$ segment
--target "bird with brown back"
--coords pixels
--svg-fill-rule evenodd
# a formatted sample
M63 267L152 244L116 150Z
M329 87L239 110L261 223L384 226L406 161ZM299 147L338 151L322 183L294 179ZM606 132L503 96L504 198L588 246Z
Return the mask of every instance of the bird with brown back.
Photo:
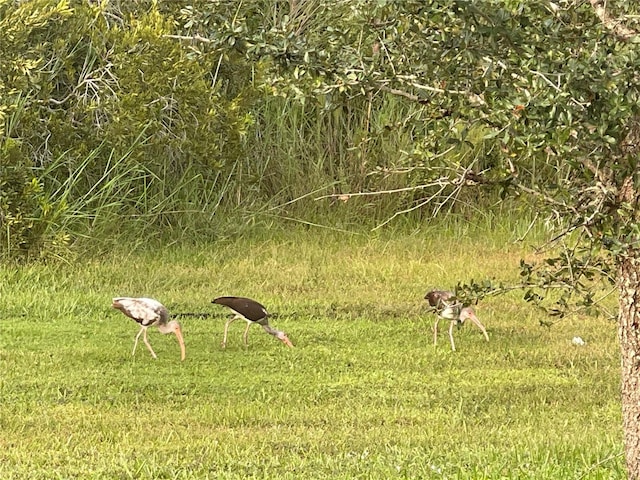
M248 345L248 332L251 325L255 323L261 326L269 334L280 340L289 347L294 347L286 334L282 331L273 328L269 325L268 318L270 315L262 304L247 297L223 296L213 300L212 303L223 305L231 309L236 314L226 322L224 330L224 335L221 347L226 348L227 337L229 325L237 319L244 319L247 323L243 336L245 348Z
M434 345L437 345L437 329L440 318L450 320L449 333L450 343L453 351L456 351L453 335L453 329L456 323L462 324L468 319L472 321L482 332L488 342L489 338L485 328L476 315L472 307L463 307L462 303L457 300L454 292L439 290L432 290L426 294L424 298L428 301L429 305L435 310L437 317L434 326Z

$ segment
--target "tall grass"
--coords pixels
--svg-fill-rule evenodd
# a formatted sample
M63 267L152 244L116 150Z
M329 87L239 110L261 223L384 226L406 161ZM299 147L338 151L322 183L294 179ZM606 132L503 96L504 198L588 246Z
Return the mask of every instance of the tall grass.
M379 95L341 102L335 99L325 105L277 97L265 97L254 107L255 124L246 159L235 164L235 181L231 188L237 205L246 205L249 197L255 211L305 221L326 223L333 221L342 226L355 219L354 223L373 228L391 224L428 221L435 217L456 214L468 217L500 212L502 200L498 188L474 187L456 188L455 184L437 181L447 176L455 180L457 165L479 172L494 166L493 142L486 139L483 128L472 128L463 133L469 126L457 125L450 131L438 131L445 125L434 123L427 108L407 102L390 95ZM522 181L541 181L549 172L534 168L521 173ZM519 212L526 215L527 206L523 204ZM510 202L509 211L515 207Z
M39 256L66 255L65 245L85 246L92 251L103 251L133 237L141 242L194 242L241 234L258 226L297 223L349 231L363 231L385 227L412 229L438 218L446 224L449 216L489 223L504 215L508 217L531 216L527 206L502 200L496 191L478 187L459 188L451 184L433 182L445 164L460 164L481 171L491 164L492 145L484 140L481 130L468 132L464 141L440 150L430 143L442 133L441 143L460 132L435 132L424 109L386 94L324 105L266 96L252 107L253 126L240 152L230 150L228 160L218 165L201 158L187 158L178 151L164 157L148 158L148 152L158 152L162 147L148 144L157 140L145 126L127 148L113 148L106 141L89 152L68 151L49 162L25 170L40 183L36 195L17 187L15 195L27 197L19 215L28 234L14 242ZM544 176L534 162L526 175L540 182ZM2 229L11 237L11 222ZM9 239L1 245L16 249ZM424 118L424 126L414 120Z
M58 214L53 218L46 219L48 229L66 234L73 241L91 249L108 250L123 242L138 239L142 245L154 240L167 239L178 241L214 239L216 234L219 221L216 215L223 195L225 179L219 171L204 172L192 164L182 166L177 175L161 159L152 164L146 164L137 159L139 155L133 154L144 140L144 131L136 143L120 156L103 145L93 150L78 162L64 155L56 159L45 167L34 172L44 181L49 203L58 206Z
M360 100L349 104L330 105L326 109L316 104L299 102L291 99L265 98L256 109L255 141L250 144L247 165L243 168L257 172L255 181L263 195L280 203L285 203L297 213L303 211L312 218L317 213L325 212L336 202L316 202L314 198L329 193L349 193L363 190L392 188L406 185L406 178L391 176L381 183L375 175L379 168L392 168L409 155L416 138L405 129L398 127L410 112L411 108L390 98L383 102L379 99ZM352 199L347 210L378 218L398 208L400 196L372 199ZM303 198L304 202L287 203ZM316 195L307 196L312 190ZM241 185L252 184L242 181Z

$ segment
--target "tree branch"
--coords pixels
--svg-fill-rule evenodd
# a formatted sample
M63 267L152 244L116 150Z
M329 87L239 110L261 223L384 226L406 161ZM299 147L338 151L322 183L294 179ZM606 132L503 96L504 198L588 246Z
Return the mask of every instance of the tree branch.
M412 101L420 103L428 103L429 99L425 99L413 94L406 92L402 90L392 88L381 84L377 86L380 90L391 94L401 96L406 98Z
M564 202L556 200L556 199L537 190L525 186L518 182L513 182L514 186L524 192L542 200L546 203L566 210L571 212L577 215L579 213L577 209Z
M447 177L442 177L432 182L426 184L394 189L365 192L330 194L324 195L314 198L315 201L328 198L336 198L347 199L352 197L381 195L386 194L392 194L404 192L411 192L436 186L439 187L450 185L454 183Z

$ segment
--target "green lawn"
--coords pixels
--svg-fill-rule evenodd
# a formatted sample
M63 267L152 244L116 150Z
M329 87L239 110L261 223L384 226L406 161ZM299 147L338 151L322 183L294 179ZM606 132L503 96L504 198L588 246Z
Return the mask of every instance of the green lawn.
M434 238L426 232L400 236L365 236L298 230L266 240L243 240L189 248L179 247L52 266L0 267L0 479L111 478L187 479L250 478L619 479L624 477L619 389L619 355L614 322L590 317L569 318L549 329L538 324L542 314L521 300L521 295L486 298L476 309L492 340L488 344L471 323L456 331L457 353L450 350L444 324L437 348L432 347L432 317L422 296L430 287L452 287L460 280L489 278L516 280L519 257L529 253L520 246L467 238L460 240ZM134 358L131 354L137 324L109 307L113 296L150 296L163 302L172 312L204 312L210 316L181 316L188 358L181 364L176 339L150 328L150 340L159 358L155 362L141 342ZM248 350L242 344L243 321L232 324L227 350L219 348L227 311L209 301L219 295L253 296L278 315L271 324L287 332L296 347L290 350L255 326L250 330ZM570 343L577 334L588 343L581 348Z

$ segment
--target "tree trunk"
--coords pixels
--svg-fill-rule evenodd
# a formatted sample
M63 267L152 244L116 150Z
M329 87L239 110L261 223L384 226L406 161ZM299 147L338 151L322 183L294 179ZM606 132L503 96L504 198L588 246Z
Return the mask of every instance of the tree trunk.
M629 479L640 480L640 249L631 249L619 260L618 275L619 301L619 340L621 349L622 379L621 391L622 401L622 411L626 461Z

